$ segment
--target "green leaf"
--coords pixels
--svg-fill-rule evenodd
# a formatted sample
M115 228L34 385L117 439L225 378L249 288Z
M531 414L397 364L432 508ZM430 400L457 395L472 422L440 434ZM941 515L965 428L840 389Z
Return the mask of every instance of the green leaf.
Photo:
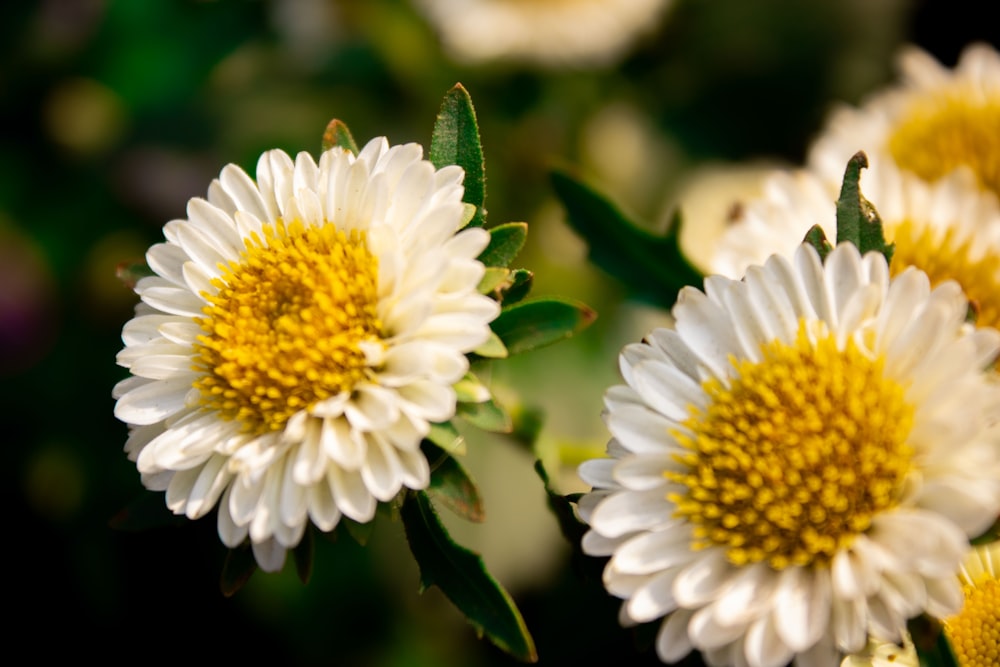
M363 523L356 521L345 516L342 516L339 524L356 543L361 546L366 546L374 530L374 519Z
M673 305L681 288L690 285L701 286L703 275L687 261L679 246L680 216L676 215L666 234L661 236L650 233L625 216L623 212L604 196L564 171L556 170L551 175L554 188L566 209L568 222L588 243L590 257L595 264L622 282L634 297L659 306L668 308Z
M478 259L488 267L507 267L515 258L524 246L527 237L528 225L522 222L511 222L490 229L491 239L487 247L480 255Z
M427 492L438 504L443 505L456 514L470 521L481 522L485 520L485 513L481 497L475 484L467 472L453 456L425 440L422 444L422 449L431 466L430 480Z
M333 119L329 123L323 135L322 144L322 148L324 152L334 147L339 147L347 150L356 155L358 152L358 147L353 137L346 124L338 119Z
M567 338L589 326L596 319L597 313L581 302L552 298L530 301L505 308L490 326L502 341L511 355L535 349Z
M868 167L867 155L859 151L850 160L846 168L841 191L836 206L837 228L837 243L849 242L854 244L862 254L872 251L883 253L887 262L891 261L894 250L894 244L886 244L882 222L875 208L861 193L859 184L861 169Z
M243 587L258 568L249 541L245 542L234 549L229 549L224 562L220 578L220 587L222 594L226 597L231 597Z
M498 336L491 330L489 339L485 342L473 350L472 353L480 357L489 358L506 358L508 355L508 351Z
M459 403L479 403L490 400L491 394L488 388L473 374L469 372L459 381L453 386Z
M914 618L909 621L907 626L910 637L916 651L921 667L960 667L957 659L944 632L940 622L926 615L922 615Z
M138 531L169 526L178 526L187 523L188 519L182 515L174 515L166 506L163 493L144 491L124 508L109 520L109 526L115 530L128 531Z
M499 299L501 303L508 306L519 302L527 296L533 285L533 273L526 269L516 269L511 272L509 286L500 290Z
M463 201L475 206L477 211L470 224L474 226L484 226L486 217L485 202L485 166L476 116L470 95L461 84L457 84L445 95L433 130L429 154L430 161L439 169L448 165L458 165L465 170Z
M116 277L129 289L134 289L137 283L141 278L155 275L151 268L143 262L121 262L116 267Z
M493 292L497 292L510 286L512 272L506 268L498 267L487 267L477 289L482 294L489 294Z
M410 492L401 509L401 516L409 545L419 567L422 591L435 584L466 617L476 630L505 652L522 661L537 662L537 655L533 640L520 613L510 596L487 571L480 555L454 543L424 492Z
M298 577L303 584L308 584L313 569L315 550L314 528L310 522L307 526L302 538L299 543L292 551L293 559Z
M469 423L483 430L500 433L510 433L513 427L511 418L501 407L492 400L475 403L457 403L456 415L461 417Z
M543 483L548 506L555 516L563 535L575 548L580 544L583 536L588 529L587 525L577 517L572 504L578 500L580 495L564 496L552 490L550 479L541 460L536 460L534 466L535 471Z
M972 546L978 546L995 542L1000 540L1000 518L997 519L984 533L971 540Z
M467 450L464 438L455 427L450 421L442 423L432 423L426 439L450 454L465 455Z
M814 225L806 234L803 242L810 245L818 252L820 259L825 261L828 254L832 251L833 247L828 240L822 228L818 225Z

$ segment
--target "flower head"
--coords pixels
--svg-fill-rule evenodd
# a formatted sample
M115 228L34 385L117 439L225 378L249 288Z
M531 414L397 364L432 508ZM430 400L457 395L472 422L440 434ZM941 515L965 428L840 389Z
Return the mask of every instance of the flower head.
M955 68L950 71L917 47L909 47L901 53L899 60L903 83L877 93L860 108L843 107L835 111L811 151L810 164L838 184L847 160L858 150L865 150L874 163L889 161L902 170L910 172L927 182L934 182L959 168L973 172L981 188L1000 195L1000 78L1000 54L986 44L973 44L966 48Z
M801 245L790 260L778 254L749 270L741 282L714 275L705 281L705 292L686 287L673 310L675 328L654 330L643 343L626 346L620 358L624 384L607 391L605 419L612 436L607 457L583 463L579 475L595 488L580 500L581 517L591 526L582 543L586 553L611 557L603 574L608 592L624 599L621 618L628 624L662 619L656 645L659 658L672 663L697 648L712 665L782 666L795 657L815 666L839 665L839 654L860 651L870 635L899 639L907 619L924 611L943 617L959 609L962 593L954 575L973 537L991 524L1000 508L1000 389L984 369L1000 351L1000 331L965 325L967 300L953 281L932 289L925 274L912 268L892 279L882 254L861 256L853 245L841 244L821 263L814 249Z
M975 548L963 565L960 577L965 600L961 610L944 621L944 631L961 667L990 667L1000 662L1000 618L997 613L1000 608L1000 543L995 542Z
M383 137L369 142L357 156L339 148L326 151L318 162L303 152L294 159L275 149L260 156L255 182L235 164L225 167L209 187L207 199L192 198L185 218L164 226L165 242L150 247L146 258L155 275L140 280L135 288L142 301L125 327L118 362L132 373L115 387L116 416L131 426L126 450L150 490L164 490L171 511L196 519L218 506L218 530L223 543L234 548L249 536L258 563L266 570L280 569L286 550L297 545L308 522L329 531L345 516L362 523L372 519L377 501L388 501L402 488L421 489L428 484L429 468L419 445L432 423L450 420L457 406L453 384L466 375L468 352L486 340L499 305L475 289L485 269L476 258L489 242L489 234L480 228L463 229L462 170L456 166L434 170L417 144L391 146Z
M499 60L528 61L550 66L571 65L600 65L619 58L638 36L656 25L656 20L669 4L671 0L417 0L417 4L437 27L445 46L457 59L472 63Z

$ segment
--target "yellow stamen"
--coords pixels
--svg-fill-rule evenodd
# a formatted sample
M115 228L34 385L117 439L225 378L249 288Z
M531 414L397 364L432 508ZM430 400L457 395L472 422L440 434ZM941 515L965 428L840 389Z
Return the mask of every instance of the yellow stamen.
M913 453L907 443L914 410L905 400L903 386L883 374L883 359L870 359L851 341L840 351L833 336L824 334L813 341L802 322L794 344L775 341L762 345L762 361L732 360L736 372L728 385L715 378L707 380L701 385L711 400L704 411L694 407L676 437L691 453L677 458L689 468L683 472L666 472L667 479L687 487L687 492L670 494L678 514L695 524L695 549L721 545L734 565L765 561L778 570L793 565L824 565L871 525L874 516L896 504Z
M956 615L946 620L944 624L945 632L961 667L994 667L1000 664L1000 583L995 576L973 583L963 585L965 600L962 610Z
M223 418L242 422L245 431L262 433L281 429L292 415L324 399L349 391L367 375L367 359L359 344L365 341L378 342L381 325L377 316L377 260L367 249L365 235L356 231L346 234L330 224L317 227L281 221L246 240L239 261L231 262L212 283L219 291L214 295L203 295L210 301L198 323L205 331L196 344L195 369L203 373L193 386L200 391L202 406L218 411Z

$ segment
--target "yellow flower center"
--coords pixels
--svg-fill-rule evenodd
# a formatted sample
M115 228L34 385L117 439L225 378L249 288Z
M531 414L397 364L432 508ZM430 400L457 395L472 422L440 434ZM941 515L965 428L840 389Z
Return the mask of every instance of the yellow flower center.
M1000 194L1000 99L985 99L980 95L954 93L924 99L914 104L889 138L888 149L899 166L915 173L925 180L933 182L962 165L970 167L976 174L982 187Z
M914 266L927 273L933 287L949 279L959 283L976 312L976 322L978 326L1000 327L1000 255L984 253L974 259L972 240L959 241L956 237L956 228L946 229L943 236L926 226L916 225L908 220L892 228L890 233L896 246L890 270L894 276L909 266Z
M1000 663L1000 582L995 578L988 578L974 584L963 585L965 600L962 610L945 621L944 626L945 632L961 667L994 667Z
M209 303L203 310L205 316L196 320L205 331L196 344L195 369L203 374L194 384L204 407L218 411L223 418L242 422L245 430L260 433L281 429L292 415L324 399L349 391L365 376L368 364L360 343L367 341L378 342L381 325L377 316L377 261L367 248L364 234L353 231L348 235L331 224L318 227L280 221L247 239L239 261L231 262L212 283L219 291L214 295L204 294Z
M679 431L674 435L689 452L677 458L688 470L665 473L667 478L688 488L686 492L670 494L676 513L694 523L695 549L724 546L729 560L736 565L765 561L778 570L793 565L824 565L871 525L874 515L895 505L913 453L907 442L914 410L904 399L904 387L883 374L883 360L867 357L852 340L839 350L833 336L826 334L812 341L803 321L794 344L775 341L761 345L762 361L732 359L736 373L727 383L712 377L701 385L711 401L704 410L691 406L690 416L683 424L691 435Z

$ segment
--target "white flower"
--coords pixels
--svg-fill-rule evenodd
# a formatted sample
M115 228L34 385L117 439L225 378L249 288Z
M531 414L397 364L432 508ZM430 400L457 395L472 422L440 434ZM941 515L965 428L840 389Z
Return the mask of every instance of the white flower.
M901 645L888 642L874 640L869 642L864 651L845 657L840 667L919 667L919 659L911 642L907 640Z
M173 220L163 227L167 241L150 247L146 260L156 275L140 280L135 288L142 300L133 319L125 325L118 362L133 375L115 386L116 416L131 426L126 450L150 490L164 490L170 510L196 520L218 504L218 529L222 542L233 548L249 536L258 564L267 571L281 568L286 550L298 544L308 521L329 532L344 515L361 523L372 519L377 501L390 501L402 488L421 489L428 485L429 469L419 445L432 423L450 420L457 406L453 385L468 372L466 353L485 341L499 305L475 290L485 269L476 258L489 242L489 232L476 228L463 230L463 170L453 166L435 170L416 144L392 146L383 137L369 142L357 156L340 149L327 150L318 162L303 152L294 159L276 149L260 156L255 182L235 164L225 167L209 187L207 199L190 199L185 220Z
M903 82L876 93L859 108L841 107L834 112L810 152L809 164L829 179L839 182L848 159L859 150L864 150L874 162L891 161L900 169L912 172L927 182L933 182L961 167L971 170L976 176L981 187L1000 196L1000 84L1000 54L987 44L974 44L967 47L953 71L943 67L928 54L914 47L905 48L898 59Z
M671 0L415 0L418 5L435 25L447 50L458 60L471 63L504 60L535 62L548 66L579 65L605 65L621 57L638 36L655 28L662 13L671 4Z
M977 311L979 324L1000 328L1000 205L992 193L979 190L968 171L956 171L931 184L882 162L861 173L861 190L878 211L883 223L886 239L896 244L890 274L897 275L911 265L929 274L932 286L951 279L959 283ZM739 219L719 237L710 270L735 278L741 276L748 266L763 262L770 253L790 254L813 225L819 225L832 243L836 238L836 195L820 177L809 171L775 172L765 183L763 195L744 204Z
M580 516L591 526L581 544L587 554L611 557L603 573L607 591L624 600L620 619L627 624L662 619L655 647L661 660L672 663L697 648L711 665L780 667L793 659L812 667L837 666L843 654L861 651L870 635L899 640L907 619L924 611L943 618L960 608L962 593L954 574L968 549L968 539L992 524L1000 507L1000 388L983 369L1000 353L1000 331L965 325L967 302L955 282L932 289L925 274L911 268L890 281L886 259L875 252L862 258L852 244L841 244L821 263L814 249L801 245L790 260L777 254L738 281L715 275L706 279L704 292L685 287L673 311L675 328L654 330L643 343L626 346L619 362L625 385L612 387L605 396L609 457L583 463L579 476L594 489L579 501Z

